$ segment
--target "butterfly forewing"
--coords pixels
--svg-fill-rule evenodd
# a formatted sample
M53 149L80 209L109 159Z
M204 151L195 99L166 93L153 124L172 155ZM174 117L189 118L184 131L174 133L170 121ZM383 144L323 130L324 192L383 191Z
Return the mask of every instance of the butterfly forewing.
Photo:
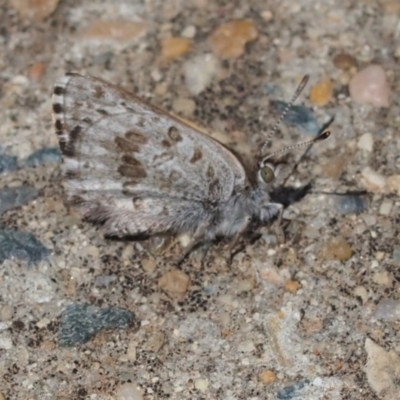
M243 167L234 155L219 143L203 133L194 129L182 121L155 107L146 103L134 95L99 79L69 73L55 85L53 100L54 123L64 157L65 186L68 198L78 200L91 219L108 220L110 232L123 234L152 233L170 230L173 219L182 221L185 217L189 224L199 218L204 203L221 203L227 200L235 189L245 188L247 182Z

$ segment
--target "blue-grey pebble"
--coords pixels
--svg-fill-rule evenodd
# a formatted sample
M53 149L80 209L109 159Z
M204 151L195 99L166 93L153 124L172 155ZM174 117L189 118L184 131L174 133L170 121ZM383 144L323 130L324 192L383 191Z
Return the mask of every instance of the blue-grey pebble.
M302 389L310 384L310 380L304 380L306 381L299 382L289 386L285 387L278 392L277 395L277 399L282 400L290 400L295 399L302 398L300 393Z
M17 157L3 153L3 151L0 147L0 175L1 173L10 172L16 170L18 166Z
M335 203L336 210L342 215L351 214L358 214L363 212L367 209L368 205L368 201L364 197L356 195L344 195L342 196L337 196Z
M6 211L13 208L19 207L37 198L39 191L35 188L28 185L22 185L22 186L0 189L0 215Z
M44 148L36 151L27 157L25 164L28 167L35 167L46 164L53 163L60 163L62 158L61 157L61 153L59 147L47 147L49 148Z
M51 251L45 247L32 233L22 232L10 229L0 229L0 263L1 263L8 259L15 258L23 260L27 260L30 264L36 263L48 257Z
M312 109L299 105L292 105L284 117L283 122L291 126L299 127L309 133L314 135L318 134L321 130L321 125L317 121L314 116ZM288 103L282 101L276 100L271 101L271 105L277 109L279 113L282 113L285 109L287 107Z
M120 328L126 328L133 325L137 321L134 313L128 310L117 307L102 308L89 304L70 304L62 314L58 337L60 346L65 347L69 347L85 343L102 330Z

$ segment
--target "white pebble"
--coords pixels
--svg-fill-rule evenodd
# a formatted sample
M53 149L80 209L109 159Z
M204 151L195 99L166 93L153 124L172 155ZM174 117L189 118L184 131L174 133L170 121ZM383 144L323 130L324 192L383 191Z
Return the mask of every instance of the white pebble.
M194 381L194 385L197 390L204 393L207 389L209 385L209 384L208 380L199 378Z
M247 340L245 341L240 343L237 350L240 352L249 353L255 351L256 348L252 340Z
M6 333L4 333L4 334L0 336L0 349L9 350L13 347L11 336Z
M393 204L394 203L390 200L384 200L380 206L379 211L380 215L388 216L390 214Z
M373 136L371 133L364 133L359 139L357 145L358 148L365 151L372 152L374 143Z
M186 61L183 67L184 71L185 81L187 87L190 93L197 95L203 91L211 82L213 78L217 75L219 67L219 63L217 59L214 55L210 54L200 54L191 59Z
M119 400L143 400L143 396L135 384L131 383L125 383L118 388L116 394L116 399Z
M184 28L181 33L181 36L187 38L192 39L195 37L196 33L196 27L192 25L191 25Z
M386 178L382 175L373 170L369 167L367 167L363 169L361 173L362 177L362 181L366 188L373 192L381 192L384 190L386 183Z

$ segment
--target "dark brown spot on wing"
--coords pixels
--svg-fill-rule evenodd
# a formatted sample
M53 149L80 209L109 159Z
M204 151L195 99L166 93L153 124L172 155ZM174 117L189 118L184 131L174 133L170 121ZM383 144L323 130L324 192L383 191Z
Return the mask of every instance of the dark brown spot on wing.
M56 121L55 119L55 126L56 132L58 135L62 134L63 125L62 121L57 119Z
M118 172L123 176L130 178L134 180L134 182L139 182L147 176L145 169L141 162L131 155L125 153L122 158L123 164L118 168Z
M103 109L97 109L96 111L100 114L104 116L108 116L109 115L107 111Z
M181 178L181 174L177 171L172 171L169 175L168 179L169 179L170 182L175 182Z
M65 88L61 86L55 86L54 89L54 94L57 95L64 95L65 93Z
M62 105L59 103L54 103L52 107L53 107L53 112L57 114L62 113L63 109Z
M203 156L202 152L199 148L195 148L192 158L190 159L190 163L196 163L197 161L201 160Z
M127 139L138 144L145 144L148 142L148 138L143 134L139 132L132 130L130 130L126 132L125 137Z
M172 145L168 140L164 139L161 143L161 144L164 148L168 148L172 146Z
M69 136L70 142L73 144L79 139L81 134L82 128L80 125L77 125L70 131Z
M182 141L182 137L179 132L177 128L173 126L171 126L168 131L168 136L173 143L176 143Z
M116 137L115 140L116 145L118 146L119 150L126 152L138 152L139 150L139 148L138 144L134 143L134 142L121 137Z
M80 125L76 125L69 133L68 138L68 140L62 139L59 141L59 145L61 150L63 154L67 156L72 157L75 155L75 148L76 142L80 139L82 130L82 128Z
M213 180L215 177L215 171L214 169L210 164L207 170L207 177L211 180Z
M101 85L97 85L95 88L95 92L94 95L97 99L103 97L104 95L104 90Z

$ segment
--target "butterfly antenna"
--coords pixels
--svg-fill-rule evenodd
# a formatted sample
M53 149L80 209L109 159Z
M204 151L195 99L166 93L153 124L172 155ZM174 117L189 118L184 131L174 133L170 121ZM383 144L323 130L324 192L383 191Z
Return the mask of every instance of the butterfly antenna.
M298 148L314 144L314 143L322 141L326 139L331 135L330 131L324 131L314 138L314 139L286 147L270 154L267 157L263 158L263 163L267 160L274 156L278 154L286 153Z
M265 151L267 146L271 139L276 133L277 130L284 119L286 115L289 111L292 108L293 104L299 96L305 87L309 79L309 75L305 75L302 79L295 92L291 100L286 106L281 113L277 121L270 132L265 141L261 149L261 154L264 154Z

